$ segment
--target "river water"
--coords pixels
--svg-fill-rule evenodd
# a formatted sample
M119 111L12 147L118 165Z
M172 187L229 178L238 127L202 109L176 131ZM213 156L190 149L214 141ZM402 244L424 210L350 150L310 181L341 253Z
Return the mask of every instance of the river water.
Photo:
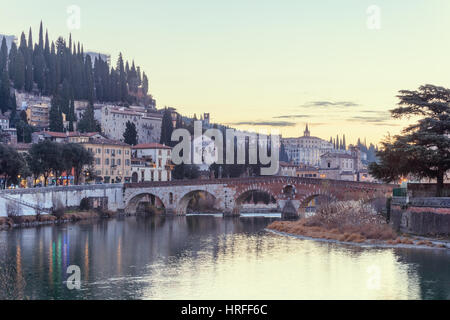
M120 219L82 222L71 224L5 231L0 232L0 298L55 299L282 299L450 299L450 250L398 249L370 249L284 237L263 230L269 223L275 220L277 215L248 215L238 218L223 218L219 215L194 215L181 217L132 217ZM67 268L72 265L79 266L81 280L80 289L67 289Z

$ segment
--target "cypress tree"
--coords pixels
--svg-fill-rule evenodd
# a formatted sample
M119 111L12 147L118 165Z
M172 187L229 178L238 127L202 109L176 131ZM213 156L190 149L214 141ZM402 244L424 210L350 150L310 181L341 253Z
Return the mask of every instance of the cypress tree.
M11 46L10 52L9 55L9 63L8 65L9 77L12 80L16 79L15 78L15 68L17 53L17 47L15 43L13 42Z
M173 130L173 125L172 121L171 112L170 110L166 108L163 115L161 127L161 134L160 143L169 146L172 144L171 137Z
M0 52L0 74L3 73L4 70L6 70L8 58L8 52L7 48L6 39L4 36L1 43Z
M0 80L0 111L3 113L11 109L10 85L8 74L6 70L3 70Z
M89 104L78 124L78 131L83 132L94 132L98 131L98 124L94 116L94 109L92 104Z
M40 24L39 33L39 40L38 45L40 50L43 51L44 49L43 31L43 25L41 20Z
M49 130L55 132L62 132L64 131L64 127L62 113L60 109L60 102L61 102L59 97L54 97L52 100L51 106L49 114Z
M18 50L16 56L14 60L15 61L14 68L14 86L17 90L21 90L24 88L25 82L25 60L23 54L21 50Z
M142 91L145 97L146 95L147 97L149 86L148 79L144 71L143 73L142 87Z
M138 138L137 134L136 125L133 123L129 121L127 121L125 131L123 135L124 139L124 142L130 145L136 145L138 142Z

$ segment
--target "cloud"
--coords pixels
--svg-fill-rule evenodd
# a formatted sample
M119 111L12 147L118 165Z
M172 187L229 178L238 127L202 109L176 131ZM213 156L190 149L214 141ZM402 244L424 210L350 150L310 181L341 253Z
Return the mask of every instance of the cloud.
M282 127L291 127L296 126L296 122L282 121L242 121L238 122L228 123L230 125L242 126L246 125L255 126L263 126Z
M298 114L294 115L284 115L273 117L275 119L287 119L304 118L308 118L312 116L308 115L301 115Z
M392 124L391 119L389 114L385 112L380 112L376 111L372 112L368 111L365 111L365 113L371 113L378 114L378 116L363 116L365 115L354 116L345 120L352 122L368 123L366 124L368 124L380 126L390 126L395 127L400 125L401 124L393 123Z
M335 102L331 101L311 101L313 102L309 102L303 105L303 107L355 107L360 106L358 103L350 101L339 101Z
M378 123L386 121L390 119L388 117L380 116L379 117L375 116L354 116L346 120L351 121L362 121L372 123Z

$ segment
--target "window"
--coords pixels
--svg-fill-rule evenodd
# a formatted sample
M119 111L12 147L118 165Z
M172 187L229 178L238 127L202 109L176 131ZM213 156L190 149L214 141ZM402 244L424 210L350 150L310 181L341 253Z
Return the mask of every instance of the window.
M105 165L109 165L109 158L106 158L105 161Z
M126 158L125 163L128 167L130 165L130 161L131 160L127 159Z
M115 166L115 159L111 159L111 166Z
M121 151L123 151L119 149L118 152L119 155L121 155Z
M106 154L109 154L109 149L106 149Z
M117 165L121 165L121 159L117 159Z
M99 158L94 159L96 160L96 164L99 165L101 164L101 159Z

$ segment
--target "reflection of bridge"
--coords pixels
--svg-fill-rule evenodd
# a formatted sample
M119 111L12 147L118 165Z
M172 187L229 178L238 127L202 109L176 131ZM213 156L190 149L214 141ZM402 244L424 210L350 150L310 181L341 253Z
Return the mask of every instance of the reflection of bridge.
M265 192L275 199L279 209L283 214L285 218L289 218L303 215L308 205L313 199L322 198L334 200L368 200L386 196L391 194L394 186L390 185L357 182L275 176L228 179L198 180L186 180L180 181L135 183L125 184L123 199L125 211L130 212L135 212L139 204L143 202L156 201L160 206L165 208L165 212L180 215L185 214L190 201L193 195L200 192L204 192L213 196L215 200L214 208L223 211L225 215L239 215L240 209L245 199L254 191Z

